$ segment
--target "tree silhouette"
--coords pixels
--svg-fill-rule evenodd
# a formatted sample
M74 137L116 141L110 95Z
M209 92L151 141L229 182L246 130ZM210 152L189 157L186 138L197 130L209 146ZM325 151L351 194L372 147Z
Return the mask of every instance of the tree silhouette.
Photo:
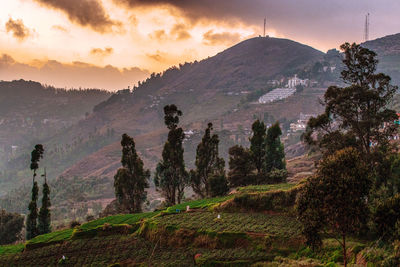
M44 177L43 192L42 201L42 205L39 211L38 224L38 230L39 234L43 234L50 233L51 231L51 216L50 209L51 205L50 198L50 188L47 182L46 171L45 169L45 173L42 176Z
M275 169L280 170L286 169L284 147L280 140L280 136L283 134L280 127L279 122L274 123L267 131L266 140L265 138L266 150L265 172L268 173Z
M39 167L39 161L43 158L44 150L43 146L41 144L37 144L31 154L31 160L30 169L33 170L33 185L32 190L31 201L28 206L29 212L26 222L26 239L29 240L37 236L39 232L37 227L38 209L37 205L38 195L39 189L36 180L35 182L36 172Z
M118 169L117 173L114 177L114 186L117 199L122 208L130 213L142 212L142 205L146 198L146 193L145 189L149 187L148 180L150 177L150 171L144 169L144 163L138 155L136 151L134 139L127 134L123 134L121 142L122 150L122 159L121 157L122 168Z
M173 205L177 202L180 203L183 197L184 189L188 183L189 176L185 168L183 154L184 150L182 145L185 136L182 128L178 128L179 118L183 113L176 107L178 106L172 104L164 107L164 118L165 124L169 130L168 137L163 149L162 155L162 159L157 166L154 180L156 187L160 188L166 199L167 205Z
M211 136L211 132L213 129L212 123L209 123L206 129L202 140L197 147L196 154L196 162L195 160L196 169L190 171L191 184L194 192L199 195L203 198L211 195L211 185L209 182L211 176L216 175L222 179L224 179L220 177L225 177L224 165L225 165L223 158L219 158L219 150L218 152L219 139L217 133ZM219 187L218 179L213 179L218 183L212 183ZM222 190L216 190L219 192Z
M252 129L253 133L252 137L250 139L250 150L253 161L257 171L258 176L262 171L265 163L266 151L265 138L266 140L266 127L264 123L265 122L259 122L261 121L257 120L252 124Z

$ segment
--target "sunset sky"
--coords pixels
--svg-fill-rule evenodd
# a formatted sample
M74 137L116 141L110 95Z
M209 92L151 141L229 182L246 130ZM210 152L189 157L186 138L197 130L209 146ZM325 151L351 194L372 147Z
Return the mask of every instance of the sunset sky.
M310 0L142 0L0 0L0 80L30 79L60 87L93 87L117 90L132 85L148 76L152 72L159 72L171 66L188 61L200 60L213 55L245 39L262 34L263 18L267 17L267 33L271 36L291 39L314 47L325 52L331 48L336 48L345 41L360 42L363 36L363 25L366 13L371 13L370 39L400 32L400 0L336 0L332 1Z

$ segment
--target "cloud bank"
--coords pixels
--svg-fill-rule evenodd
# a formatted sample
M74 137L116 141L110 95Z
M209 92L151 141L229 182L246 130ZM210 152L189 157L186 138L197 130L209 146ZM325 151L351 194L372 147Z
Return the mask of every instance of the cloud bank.
M102 67L97 66L82 62L73 62L69 64L62 63L54 60L42 61L37 60L31 65L17 62L10 55L4 54L0 58L0 80L15 80L19 79L32 80L62 88L66 87L69 88L96 88L114 91L132 86L138 82L144 79L149 75L148 71L140 69L136 67L120 69L110 65Z

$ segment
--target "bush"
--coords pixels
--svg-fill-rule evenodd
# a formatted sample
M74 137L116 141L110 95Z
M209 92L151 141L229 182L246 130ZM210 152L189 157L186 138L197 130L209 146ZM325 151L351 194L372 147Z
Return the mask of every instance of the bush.
M396 225L399 221L400 217L400 194L396 194L395 196L384 201L378 204L374 217L375 225L378 233L382 238L387 240L393 238L400 237L400 232L396 230Z
M226 195L229 190L226 177L224 176L226 175L214 175L209 178L209 190L211 197L223 196Z
M74 228L81 225L81 223L79 221L75 220L74 220L70 222L70 228Z
M261 173L258 175L256 175L255 179L256 184L271 184L286 183L286 181L288 174L287 170L283 169L273 169L272 171L266 174Z
M21 238L21 233L23 226L24 221L24 217L16 213L9 213L4 210L0 210L0 245L10 244L13 243Z
M247 193L235 196L233 200L230 205L226 206L226 209L231 210L239 210L264 211L272 211L283 212L290 211L295 205L297 196L301 186L297 186L289 190L283 191L285 190L270 191L265 193L261 193L253 194L255 193L247 194Z

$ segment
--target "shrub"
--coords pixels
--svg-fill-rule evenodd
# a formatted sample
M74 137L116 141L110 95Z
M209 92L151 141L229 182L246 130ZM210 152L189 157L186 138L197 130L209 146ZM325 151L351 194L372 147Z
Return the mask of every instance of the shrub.
M16 213L9 213L4 210L0 210L0 245L9 244L10 244L16 241L21 238L21 232L23 227L24 221L24 217Z
M209 191L211 195L211 197L214 197L226 195L226 194L229 190L226 177L224 176L226 175L214 175L210 177L209 182Z
M70 222L70 228L74 228L81 225L81 223L79 221L75 220L74 220Z
M237 209L241 210L264 211L279 211L277 212L287 211L294 207L299 190L302 187L297 186L289 190L283 191L285 190L270 191L265 193L249 194L243 194L235 196L230 206L227 206L227 209L237 210Z
M386 239L390 239L394 237L399 237L400 233L396 231L396 224L400 218L400 194L397 194L393 197L385 200L378 205L375 214L374 218L376 228L378 233L382 238Z

